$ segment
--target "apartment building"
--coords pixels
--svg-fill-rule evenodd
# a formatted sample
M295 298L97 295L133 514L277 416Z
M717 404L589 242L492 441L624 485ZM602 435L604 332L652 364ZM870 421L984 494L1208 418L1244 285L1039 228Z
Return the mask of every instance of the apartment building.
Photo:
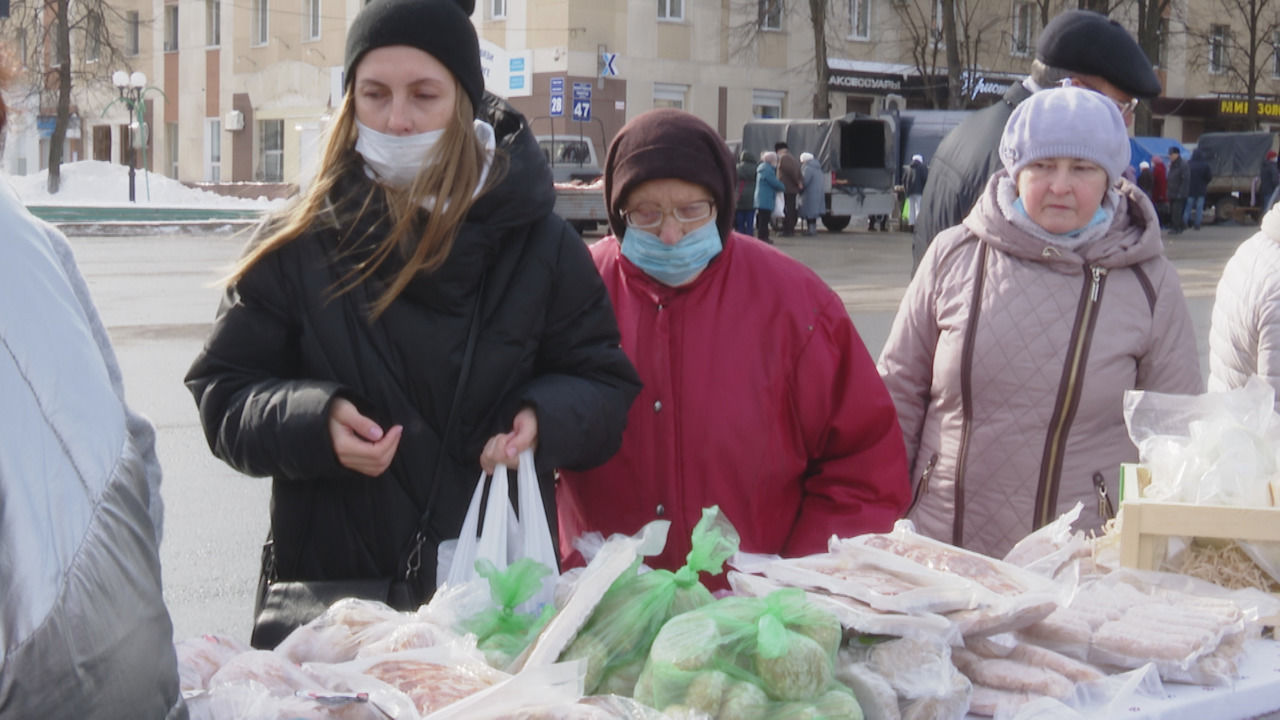
M128 162L137 142L140 165L187 182L297 182L306 178L331 113L341 100L345 31L365 0L113 0L125 19L112 37L127 49L127 70L146 73L144 133L128 130L133 119L108 81L113 68L101 67L102 84L78 87L73 103L77 128L64 157ZM473 20L480 33L489 89L508 97L540 134L589 136L601 151L629 118L654 107L679 107L699 115L729 139L740 137L743 124L753 117L813 116L819 73L810 3L797 0L478 0ZM879 111L888 101L912 108L945 105L948 93L938 0L829 0L825 23L825 87L830 114ZM1165 24L1158 64L1166 93L1152 103L1158 133L1190 142L1206 130L1238 128L1243 121L1233 67L1245 61L1237 38L1249 35L1241 17L1216 6L1237 0L1173 0ZM959 50L965 66L959 90L963 106L978 107L996 100L1028 68L1041 24L1040 4L1032 0L957 0ZM52 110L47 97L41 104L20 106L8 139L5 164L10 173L34 172L44 166ZM1258 92L1264 126L1280 125L1280 28L1273 20ZM1129 28L1136 28L1136 10L1124 4L1112 13ZM1049 15L1089 0L1052 3Z

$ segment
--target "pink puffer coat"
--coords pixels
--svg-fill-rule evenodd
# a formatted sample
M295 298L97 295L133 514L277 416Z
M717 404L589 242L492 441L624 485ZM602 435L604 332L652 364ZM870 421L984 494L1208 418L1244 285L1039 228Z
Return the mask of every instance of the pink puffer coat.
M1010 223L997 198L1004 171L998 172L963 225L943 231L931 245L905 295L878 366L896 404L913 470L914 499L909 515L923 534L998 557L1025 535L1083 500L1086 505L1077 529L1101 526L1115 495L1119 464L1138 458L1122 419L1123 392L1134 387L1178 394L1203 391L1192 324L1175 269L1165 257L1154 208L1135 185L1122 180L1109 231L1075 251L1054 245Z

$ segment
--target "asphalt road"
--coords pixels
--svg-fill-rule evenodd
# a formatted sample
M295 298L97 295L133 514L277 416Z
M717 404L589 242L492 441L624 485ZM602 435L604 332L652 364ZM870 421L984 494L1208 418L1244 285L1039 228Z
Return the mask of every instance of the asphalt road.
M122 366L129 403L152 419L158 429L158 451L166 473L162 492L166 508L162 559L166 598L179 639L202 633L226 633L248 640L260 545L266 534L269 481L244 477L211 456L201 431L193 402L181 379L208 331L221 293L215 282L239 253L244 237L224 234L93 237L72 237L79 263L114 342ZM777 238L778 247L815 269L842 296L872 355L878 355L907 282L910 266L910 237L902 233L847 232L813 237ZM1202 368L1207 368L1206 341L1213 295L1221 268L1238 243L1254 232L1250 227L1215 227L1177 237L1167 249L1181 275L1200 343Z

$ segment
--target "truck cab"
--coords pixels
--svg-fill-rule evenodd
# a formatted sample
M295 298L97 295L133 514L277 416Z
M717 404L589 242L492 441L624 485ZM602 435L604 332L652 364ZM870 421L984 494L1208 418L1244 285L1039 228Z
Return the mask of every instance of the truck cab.
M588 137L566 135L562 136L537 136L537 142L552 172L554 183L570 183L576 181L589 183L600 177L603 173L593 141Z

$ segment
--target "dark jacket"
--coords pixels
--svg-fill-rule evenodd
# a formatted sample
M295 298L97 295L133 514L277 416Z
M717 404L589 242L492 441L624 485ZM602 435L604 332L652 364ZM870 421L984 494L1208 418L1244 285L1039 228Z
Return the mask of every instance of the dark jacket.
M1256 202L1257 206L1264 206L1277 187L1280 186L1280 172L1275 161L1264 159L1260 172L1258 191Z
M736 168L738 195L735 209L742 210L751 210L755 208L755 196L757 165L757 161L754 155L749 151L743 150L739 156L739 161Z
M1013 84L1000 101L971 115L947 134L931 158L928 177L913 234L913 272L933 238L944 229L959 224L981 196L989 177L1003 167L998 155L999 142L1012 109L1031 94L1020 82Z
M553 468L586 469L604 462L617 450L630 403L639 390L639 379L623 352L609 298L584 243L553 210L551 175L523 117L488 95L485 119L495 127L498 147L509 159L505 176L474 203L443 266L414 280L378 320L370 324L366 310L387 279L378 276L335 298L333 291L389 227L380 194L365 213L359 212L371 188L358 155L351 153L331 210L300 237L262 259L226 293L211 335L186 377L213 453L246 474L273 476L271 526L277 576L282 579L338 579L400 576L423 512L432 502L427 543L421 554L422 570L414 587L419 602L432 594L437 542L457 536L480 471L478 460L487 439L508 429L521 406L535 407L538 419L537 464L554 537ZM336 395L347 398L384 427L405 426L391 468L379 478L368 478L339 465L327 429L329 407ZM478 339L449 444L440 449L478 293L482 287Z
M778 151L777 177L784 184L784 194L793 194L798 193L803 182L800 163L797 157L788 152Z
M1149 198L1153 198L1154 190L1154 175L1150 167L1140 170L1136 179L1136 184Z
M1208 185L1213 177L1211 168L1204 155L1200 150L1195 150L1188 164L1188 197L1197 197L1206 195Z
M1169 200L1186 199L1189 193L1189 178L1187 162L1180 157L1171 160L1167 175L1167 189Z
M924 191L925 186L929 175L928 168L921 162L913 161L904 172L902 184L906 195L921 195Z

